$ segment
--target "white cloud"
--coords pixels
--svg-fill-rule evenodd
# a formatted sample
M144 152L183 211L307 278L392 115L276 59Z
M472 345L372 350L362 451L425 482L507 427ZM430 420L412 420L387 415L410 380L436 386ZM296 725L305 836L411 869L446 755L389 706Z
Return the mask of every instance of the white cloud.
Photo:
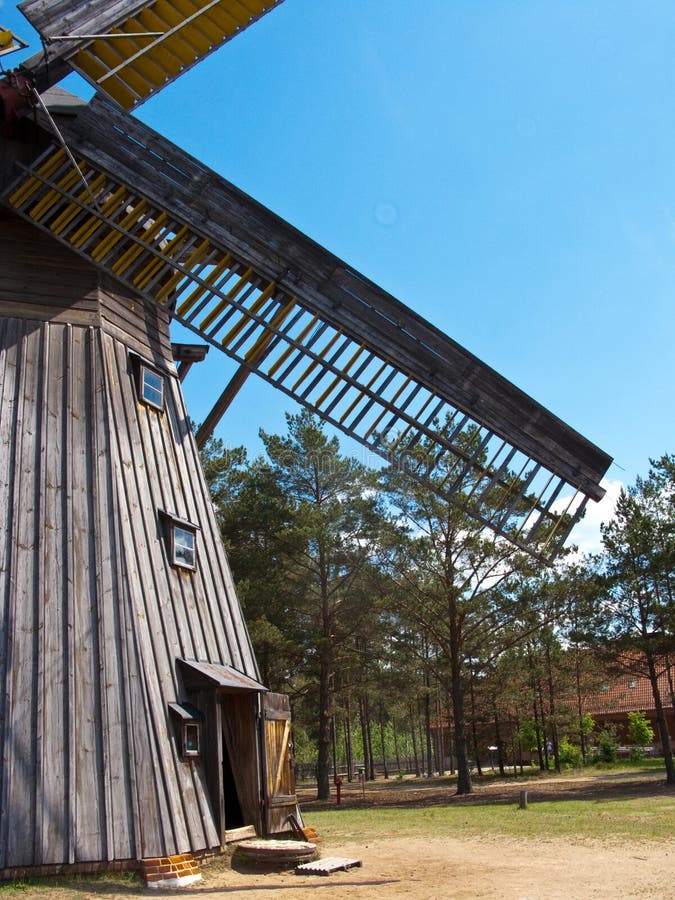
M622 481L611 481L607 479L602 479L601 486L606 490L606 494L600 502L589 501L586 508L585 516L574 528L567 543L578 545L580 554L601 552L602 548L600 525L608 522L613 517L616 503L623 485Z

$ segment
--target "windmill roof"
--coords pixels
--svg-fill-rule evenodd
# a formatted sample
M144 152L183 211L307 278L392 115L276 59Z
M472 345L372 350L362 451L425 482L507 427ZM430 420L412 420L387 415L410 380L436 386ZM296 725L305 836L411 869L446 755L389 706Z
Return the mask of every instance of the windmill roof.
M43 102L50 112L56 114L74 114L80 109L86 106L87 102L81 98L57 86L52 86L41 95Z

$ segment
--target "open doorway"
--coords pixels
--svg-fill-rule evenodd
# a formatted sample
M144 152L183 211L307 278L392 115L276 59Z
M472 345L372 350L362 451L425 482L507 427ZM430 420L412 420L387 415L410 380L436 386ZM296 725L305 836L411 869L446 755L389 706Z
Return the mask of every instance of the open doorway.
M245 827L253 827L257 833L261 833L260 808L259 756L256 728L258 696L255 692L232 692L224 691L221 695L222 747L222 784L226 841L232 832Z

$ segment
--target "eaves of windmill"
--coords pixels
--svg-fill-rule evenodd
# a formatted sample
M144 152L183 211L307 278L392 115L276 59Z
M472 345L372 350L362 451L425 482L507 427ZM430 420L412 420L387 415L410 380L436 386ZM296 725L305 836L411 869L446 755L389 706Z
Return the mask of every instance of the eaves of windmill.
M296 807L289 754L289 705L261 684L197 454L248 375L253 372L328 422L430 485L495 531L544 560L553 559L587 503L603 496L599 483L611 460L595 446L393 297L129 114L131 110L268 11L259 0L27 0L18 6L43 38L43 50L0 81L0 495L4 516L0 549L0 870L134 861L219 848L246 826L263 835L287 831ZM194 441L178 378L209 344L240 364ZM54 86L73 69L93 83L99 92L88 104ZM172 317L195 333L200 344L172 346L168 335ZM413 449L422 442L435 448L421 466ZM0 33L0 51L12 48L12 36ZM450 473L441 486L433 474L441 468Z

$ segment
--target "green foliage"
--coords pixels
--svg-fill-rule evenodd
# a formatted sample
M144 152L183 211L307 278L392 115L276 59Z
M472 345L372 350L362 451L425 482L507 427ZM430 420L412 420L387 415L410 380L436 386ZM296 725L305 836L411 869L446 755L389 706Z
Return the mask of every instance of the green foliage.
M660 709L661 699L655 673L663 656L672 652L675 627L675 455L665 455L658 460L652 460L647 478L637 478L634 486L622 492L617 502L614 519L602 528L607 574L606 618L608 623L609 653L615 656L618 650L644 668L651 680L655 709ZM664 759L668 783L675 786L675 763L666 725L663 718L660 725L664 743Z
M580 723L580 733L585 736L591 735L595 728L595 721L590 714L586 713L581 716Z
M608 723L595 735L595 741L597 749L595 761L609 763L617 762L619 742L616 726L612 723Z
M582 767L583 763L583 756L580 748L569 741L568 738L563 738L559 745L559 756L560 764L563 769L578 768Z
M603 528L605 554L544 571L441 496L394 467L375 473L341 452L340 446L308 412L288 417L285 435L262 434L266 456L250 461L243 448L230 448L213 439L201 455L264 683L292 695L298 761L315 762L319 754L325 781L334 733L338 760L345 761L349 743L355 758L364 760L369 745L359 719L371 722L372 756L379 761L383 740L387 758L414 756L428 769L429 722L449 715L452 741L465 787L470 788L469 756L477 752L484 764L487 745L500 744L507 766L523 749L562 766L577 765L580 751L564 734L588 748L595 726L592 717L580 713L585 698L614 676L602 670L602 649L607 660L649 654L660 659L673 642L675 631L675 455L653 461L649 475L621 494L614 520ZM599 759L616 759L616 735L604 728L596 738ZM421 438L409 452L409 468L426 467L431 450ZM486 518L503 502L503 488L496 484L482 498ZM436 460L439 486L456 482L455 462ZM474 456L480 435L469 432L452 438ZM635 754L654 737L633 739Z
M645 755L644 750L645 746L652 743L654 739L654 732L648 720L643 712L628 712L628 718L629 722L628 729L628 737L631 744L634 745L631 749L631 761L640 761Z
M296 724L293 727L294 756L295 760L298 764L311 764L316 765L317 759L317 748L316 741L312 740L308 734L306 729Z
M517 731L517 735L520 745L524 750L533 751L537 749L538 743L542 737L540 728L533 718L529 717L521 722Z

